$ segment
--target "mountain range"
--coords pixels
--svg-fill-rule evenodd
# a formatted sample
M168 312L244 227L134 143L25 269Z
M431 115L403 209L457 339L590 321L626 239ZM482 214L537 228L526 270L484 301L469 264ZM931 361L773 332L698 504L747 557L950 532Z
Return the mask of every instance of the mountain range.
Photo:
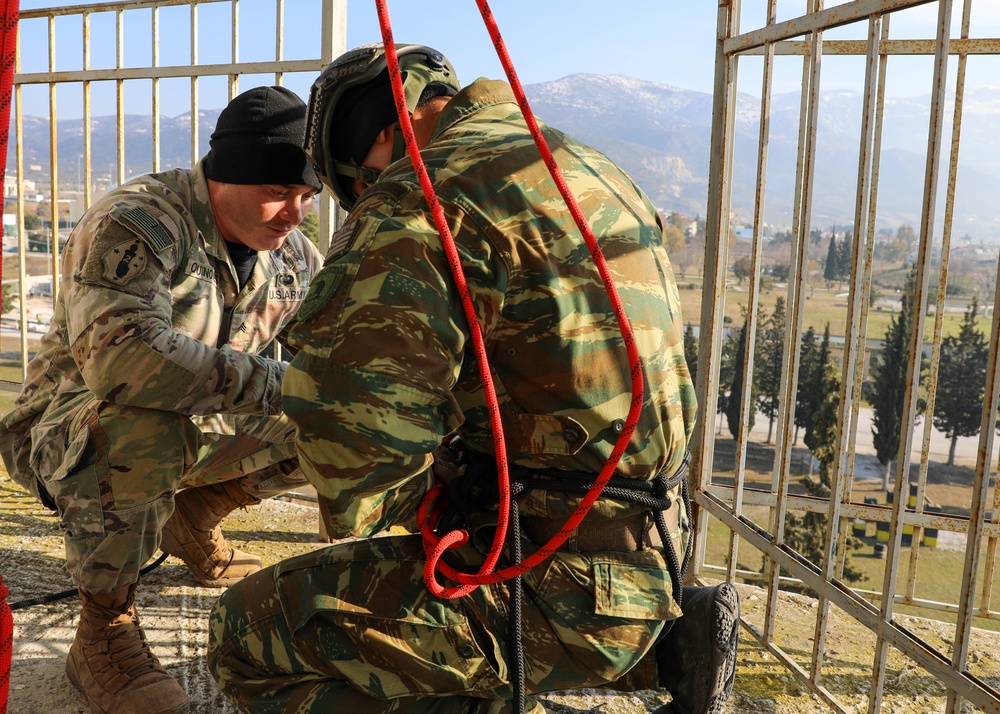
M639 183L662 211L678 211L690 215L706 215L713 95L620 75L578 74L525 87L531 108L541 120L572 135L609 155ZM962 146L956 184L954 236L968 236L976 242L1000 242L1000 134L995 130L1000 88L968 89L963 102ZM930 97L887 98L884 110L878 186L878 227L892 229L902 223L919 225L929 119ZM818 115L813 227L850 226L857 199L858 150L863 96L856 91L822 91ZM800 96L796 92L772 97L767 167L764 220L777 230L790 226L794 194ZM738 219L752 221L761 100L748 94L739 94L734 127L734 164L732 205ZM141 174L151 168L152 124L150 116L127 115L124 120L126 175ZM161 167L190 165L190 113L160 119ZM71 119L58 122L60 183L66 188L78 185L82 147L82 119ZM47 118L25 117L23 143L27 178L46 182L49 134ZM110 176L116 163L116 125L113 116L92 117L93 177ZM199 111L199 156L206 151L219 109ZM946 142L942 151L942 170L936 210L938 234L943 217L949 146ZM953 106L950 100L945 112L944 142L950 141ZM8 175L13 175L13 151L8 153Z

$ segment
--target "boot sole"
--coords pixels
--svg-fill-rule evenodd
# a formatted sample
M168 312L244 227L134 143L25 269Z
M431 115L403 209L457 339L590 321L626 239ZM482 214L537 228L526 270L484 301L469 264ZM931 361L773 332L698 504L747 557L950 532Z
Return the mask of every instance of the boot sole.
M115 714L114 712L106 711L99 706L88 697L84 689L72 657L68 656L66 666L66 674L71 683L77 691L79 691L86 701L91 714ZM167 711L158 712L155 714L189 714L190 708L189 702Z
M711 691L717 692L710 700L707 710L708 714L720 714L730 696L735 676L738 642L739 612L739 597L735 587L728 583L723 583L717 592L713 603L714 647L717 659L720 664L715 669L717 677L713 684Z

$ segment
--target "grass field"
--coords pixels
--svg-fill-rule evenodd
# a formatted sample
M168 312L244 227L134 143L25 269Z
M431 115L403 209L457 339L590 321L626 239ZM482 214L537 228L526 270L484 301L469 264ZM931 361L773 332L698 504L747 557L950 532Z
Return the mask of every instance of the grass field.
M849 305L847 291L834 285L830 288L822 287L811 287L807 289L803 317L803 332L812 326L818 335L822 335L825 325L829 322L832 336L844 336ZM899 307L898 296L887 294L869 310L867 336L872 339L882 339L892 317L898 313ZM678 278L682 312L686 324L699 324L702 306L702 285L699 279L687 280ZM728 290L723 316L729 319L728 325L738 329L743 323L743 309L749 301L748 287L744 285L732 285ZM957 334L967 306L966 301L949 301L944 314L943 336ZM784 285L759 293L760 305L770 314L778 297L789 298ZM935 318L933 312L925 320L924 335L927 342L933 335ZM990 318L983 317L981 308L977 323L987 338L991 328Z

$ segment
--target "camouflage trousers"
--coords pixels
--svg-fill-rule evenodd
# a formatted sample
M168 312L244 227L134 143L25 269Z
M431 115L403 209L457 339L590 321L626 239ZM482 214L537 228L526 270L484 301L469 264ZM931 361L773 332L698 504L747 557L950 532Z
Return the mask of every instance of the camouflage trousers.
M176 490L238 479L248 494L263 500L305 483L295 452L294 427L284 416L218 415L199 417L113 404L90 398L86 403L73 405L72 415L40 443L41 434L31 434L31 469L56 505L65 535L67 567L78 586L91 593L107 593L137 581L140 568L158 549L162 527L173 511L173 497Z
M392 535L340 543L288 560L254 574L221 594L210 616L208 666L222 690L243 712L297 714L308 712L495 714L511 710L508 654L509 604L507 584L481 587L457 601L434 597L423 583L424 555L419 535ZM633 552L589 554L560 551L524 576L522 631L528 712L539 714L544 710L531 695L549 691L602 685L617 679L645 655L668 618L675 617L668 571L660 549ZM480 556L467 546L450 552L475 568Z

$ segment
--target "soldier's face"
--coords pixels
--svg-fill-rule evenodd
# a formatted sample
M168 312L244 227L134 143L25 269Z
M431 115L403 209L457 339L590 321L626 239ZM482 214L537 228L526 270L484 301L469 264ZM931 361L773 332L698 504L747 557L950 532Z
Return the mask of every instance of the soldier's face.
M281 247L287 237L301 222L309 209L317 192L315 188L305 185L263 184L240 185L209 181L209 189L215 221L225 239L231 242L242 244L258 251L274 250Z

